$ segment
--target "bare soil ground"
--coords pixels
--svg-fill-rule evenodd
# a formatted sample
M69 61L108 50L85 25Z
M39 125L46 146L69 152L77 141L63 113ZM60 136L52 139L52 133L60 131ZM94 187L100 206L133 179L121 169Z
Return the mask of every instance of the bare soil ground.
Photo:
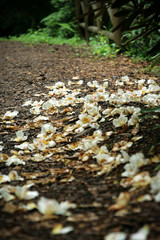
M0 196L0 240L6 240L42 240L46 239L63 240L103 240L110 232L126 232L126 239L131 239L131 234L135 233L144 226L149 228L148 240L160 240L160 206L151 193L150 180L159 172L160 150L159 117L141 120L138 133L134 132L132 128L125 125L121 128L115 128L112 123L113 116L107 117L104 121L99 119L99 128L105 137L106 132L112 132L110 137L104 139L98 143L99 148L104 144L113 155L119 153L124 142L132 142L132 146L125 149L130 156L139 152L143 153L146 159L151 159L149 163L141 167L138 172L144 173L144 177L149 175L150 179L148 183L134 185L134 181L130 177L130 183L123 184L124 163L117 165L109 165L111 169L103 172L104 165L98 164L93 153L87 152L87 158L83 157L86 151L69 149L68 144L76 143L93 136L94 128L88 127L80 133L75 132L73 127L69 132L68 126L74 127L79 118L79 114L83 112L83 102L60 106L50 112L42 112L36 115L30 111L30 106L22 106L25 101L32 99L32 102L41 100L45 102L53 97L59 100L72 93L76 93L75 97L79 98L94 94L95 88L88 87L87 83L97 80L99 84L103 85L104 79L108 79L107 91L111 94L117 92L119 87L125 91L133 91L137 89L137 81L141 79L151 79L160 84L156 76L145 74L143 70L148 64L144 62L133 63L127 56L119 55L115 59L103 58L96 58L81 48L74 48L68 45L52 46L43 44L33 46L17 42L0 42L0 144L4 147L0 153ZM18 130L24 130L28 136L27 142L32 142L41 131L41 123L35 123L34 119L40 115L45 115L57 130L53 139L56 143L56 147L41 151L24 150L21 154L15 145L22 144L13 141ZM41 196L50 199L56 199L59 203L66 200L77 205L69 210L70 214L41 214L37 208L37 203ZM33 183L29 190L38 192L38 196L30 200L15 194L16 186L22 186ZM59 81L63 82L69 91L61 94L51 94L46 86L53 86ZM15 155L25 162L25 165L6 165L7 160L11 155ZM114 83L126 74L133 84L118 86ZM15 170L24 180L18 180L14 177L9 181L3 179ZM100 113L107 108L114 108L116 107L104 101L99 101L97 106L101 106ZM73 230L65 234L56 234L57 226L61 228L71 226ZM5 119L4 114L8 111L19 111L18 115L12 119ZM148 108L145 104L140 102L133 102L128 105L144 109ZM123 198L125 203L121 205L117 200L120 193L124 193ZM36 153L44 155L42 160L33 160ZM4 191L14 197L10 201L5 199ZM146 194L150 196L150 200L142 200ZM119 143L118 150L113 150L116 143ZM29 208L28 203L35 204ZM157 160L152 160L155 155ZM83 80L82 84L77 82ZM116 202L119 206L115 207Z

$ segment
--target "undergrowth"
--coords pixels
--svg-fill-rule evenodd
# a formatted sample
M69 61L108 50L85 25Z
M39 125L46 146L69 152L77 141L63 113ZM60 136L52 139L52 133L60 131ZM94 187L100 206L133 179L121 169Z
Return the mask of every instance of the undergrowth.
M31 44L35 44L44 43L53 45L56 44L60 45L64 44L75 45L85 44L85 41L80 39L79 37L75 35L74 37L70 38L64 38L60 36L55 37L48 35L48 34L45 30L41 29L34 31L32 30L28 30L28 33L24 34L22 34L19 36L12 36L8 37L8 40L15 41L21 41L25 43Z

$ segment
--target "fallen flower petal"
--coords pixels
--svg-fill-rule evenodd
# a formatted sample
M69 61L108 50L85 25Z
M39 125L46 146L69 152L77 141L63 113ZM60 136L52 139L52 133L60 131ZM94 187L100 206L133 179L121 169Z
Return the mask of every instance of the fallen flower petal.
M149 232L149 227L150 226L146 225L144 226L138 230L138 232L131 234L130 239L131 240L147 240L147 239Z
M113 125L116 127L121 127L125 125L127 123L128 119L128 118L123 115L119 115L121 116L118 118L113 120Z
M4 148L4 146L3 145L0 145L0 150L1 152ZM0 142L0 144L4 143L2 142Z
M10 182L10 180L9 176L4 174L4 176L1 172L0 174L0 183Z
M47 124L42 125L41 130L42 134L51 133L55 133L56 132L56 128L54 127L53 126L51 123L47 123Z
M17 116L19 112L17 111L10 112L12 111L7 111L3 117L3 119L11 119Z
M120 193L120 194L116 200L116 204L110 206L112 207L108 208L111 210L118 210L122 208L126 207L129 202L130 198L130 193L126 192L124 192Z
M23 181L24 179L24 178L19 176L17 172L18 171L11 171L8 175L11 181Z
M11 195L13 194L10 194L8 190L3 187L4 188L0 188L0 198L3 197L6 202L10 201L16 198L15 197L15 196Z
M123 232L116 232L114 233L110 233L106 236L105 236L104 240L126 240L127 236L127 234Z
M58 224L57 226L52 229L51 234L55 235L58 234L66 234L74 230L75 229L71 226L63 227L63 225L62 224Z
M37 191L30 191L26 189L29 187L25 186L21 187L20 186L16 186L16 188L15 192L16 196L20 199L28 200L36 198L39 194Z
M75 208L75 204L72 204L67 201L63 202L60 203L60 204L54 199L48 199L44 197L41 197L38 202L37 204L37 208L39 211L41 213L45 215L49 215L53 214L64 215L66 214L68 209L71 208Z
M8 159L6 162L6 166L9 166L13 164L16 165L22 165L20 164L25 165L25 162L21 160L15 155L14 155L9 158Z
M14 140L18 142L23 141L25 141L28 137L29 136L25 136L23 131L21 130L20 130L16 132L16 138Z

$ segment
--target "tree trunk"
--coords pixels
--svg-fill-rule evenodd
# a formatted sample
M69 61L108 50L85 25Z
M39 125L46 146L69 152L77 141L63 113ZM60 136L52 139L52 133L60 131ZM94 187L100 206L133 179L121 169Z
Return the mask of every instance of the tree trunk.
M89 43L89 38L88 23L88 14L84 16L85 30L85 38L87 42L88 45ZM89 4L88 6L89 1L88 0L84 0L80 2L82 3L81 4L82 10L84 14L88 12L89 8Z
M118 12L118 11L117 7L116 10L114 7L114 9L110 7L107 9L107 10L111 20L113 28L114 28L118 25L119 25L122 20L123 19L119 17L115 17L114 14ZM122 35L121 28L120 28L115 31L113 33L114 42L119 46L121 46L121 37ZM111 1L114 2L114 1L115 0Z
M100 12L99 8L101 7L101 3L99 2L95 3L93 3L92 6L93 10L95 10L94 13L95 16L99 14ZM97 17L96 20L98 32L98 34L101 29L101 24L100 17ZM96 10L97 9L99 10Z

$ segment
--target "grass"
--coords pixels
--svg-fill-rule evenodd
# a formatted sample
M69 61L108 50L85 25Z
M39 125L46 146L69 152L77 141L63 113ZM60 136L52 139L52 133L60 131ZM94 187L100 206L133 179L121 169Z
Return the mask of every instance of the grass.
M0 40L4 41L5 40L15 41L19 41L30 44L37 44L44 43L52 45L57 45L68 44L73 46L85 44L85 41L80 39L78 36L75 36L69 39L66 39L59 36L55 37L49 36L46 32L39 30L32 32L34 31L29 30L28 33L24 34L22 34L19 36L9 36L8 39L4 38L0 38Z
M27 34L22 34L19 36L11 36L6 40L14 41L19 41L30 44L37 44L44 43L52 45L57 45L68 44L73 46L77 46L80 45L85 48L85 49L87 53L87 50L92 53L94 57L98 56L99 57L115 57L117 53L118 49L115 44L109 44L108 40L104 37L103 36L99 38L97 37L92 38L91 36L90 41L88 46L86 46L86 41L79 38L81 37L75 35L74 37L67 39L60 36L54 37L48 35L46 31L40 30L35 31L29 30ZM5 38L1 38L0 40L5 40L7 39Z

